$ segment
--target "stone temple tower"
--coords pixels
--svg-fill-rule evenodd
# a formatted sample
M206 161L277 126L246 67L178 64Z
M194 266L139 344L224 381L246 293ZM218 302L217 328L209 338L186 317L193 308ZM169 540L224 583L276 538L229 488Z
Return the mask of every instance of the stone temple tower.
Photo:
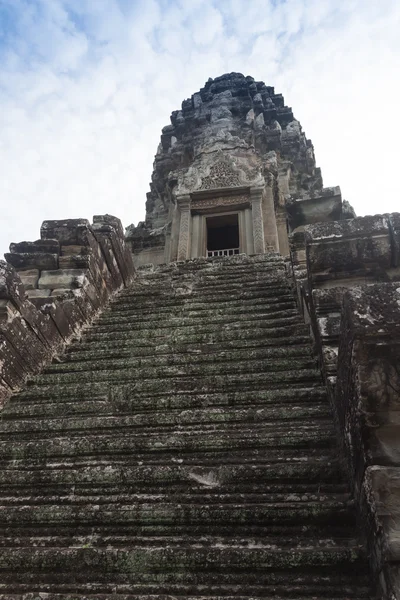
M119 218L109 215L42 222L39 240L13 243L0 266L0 600L163 600L167 598L185 600L328 600L400 600L400 213L355 218L351 206L341 200L339 188L323 188L313 149L281 95L253 78L234 73L211 80L172 114L171 124L163 129L146 206L146 220L125 233Z
M237 73L231 73L208 81L203 88L182 103L182 109L172 113L171 124L163 128L161 139L155 160L151 186L146 205L146 221L128 228L128 239L131 244L136 264L163 263L191 258L244 253L249 255L275 251L286 257L289 253L288 234L300 226L316 222L342 219L343 211L339 187L324 189L320 171L316 166L313 147L281 95L263 83Z

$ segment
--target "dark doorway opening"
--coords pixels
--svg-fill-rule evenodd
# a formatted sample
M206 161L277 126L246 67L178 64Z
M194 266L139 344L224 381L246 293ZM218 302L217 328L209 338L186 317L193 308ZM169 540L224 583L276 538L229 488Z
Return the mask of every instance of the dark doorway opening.
M238 214L236 213L206 218L207 232L207 256L226 256L235 254L239 254L239 233Z

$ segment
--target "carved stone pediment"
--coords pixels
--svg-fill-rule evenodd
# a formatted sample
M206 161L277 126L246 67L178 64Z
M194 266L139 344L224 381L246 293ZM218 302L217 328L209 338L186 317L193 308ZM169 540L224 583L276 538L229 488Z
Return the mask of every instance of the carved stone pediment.
M263 186L265 182L262 172L262 164L259 158L253 153L247 153L243 156L235 155L220 150L211 154L206 154L196 159L192 165L186 170L171 175L178 179L178 184L174 191L175 196L193 193L199 191L256 186L257 187Z

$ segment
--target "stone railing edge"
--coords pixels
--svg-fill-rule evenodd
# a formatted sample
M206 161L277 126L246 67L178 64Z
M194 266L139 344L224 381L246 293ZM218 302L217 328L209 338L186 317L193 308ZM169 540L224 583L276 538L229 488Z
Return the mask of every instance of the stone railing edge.
M395 418L400 406L400 322L400 213L392 213L310 225L293 232L291 236L290 272L296 288L299 306L312 332L333 411L339 438L347 462L350 482L359 517L367 527L368 551L379 594L384 598L400 598L400 454L400 421Z
M110 215L96 215L92 225L85 219L77 219L44 221L41 227L41 239L34 242L12 243L4 261L0 261L0 406L4 403L11 394L19 390L27 378L37 373L78 334L82 327L88 324L105 305L113 294L129 284L135 276L132 255L125 242L123 227L120 220Z

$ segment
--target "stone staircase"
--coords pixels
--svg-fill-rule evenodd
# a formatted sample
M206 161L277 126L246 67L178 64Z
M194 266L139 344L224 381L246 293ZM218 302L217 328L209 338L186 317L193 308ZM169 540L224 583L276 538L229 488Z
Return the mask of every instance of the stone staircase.
M336 445L331 414L311 346L307 327L301 321L278 254L252 257L239 256L209 261L202 259L142 270L133 285L119 294L97 320L69 350L9 401L2 414L0 437L0 600L132 599L155 600L166 598L217 599L370 598L367 559L355 525L355 516Z

